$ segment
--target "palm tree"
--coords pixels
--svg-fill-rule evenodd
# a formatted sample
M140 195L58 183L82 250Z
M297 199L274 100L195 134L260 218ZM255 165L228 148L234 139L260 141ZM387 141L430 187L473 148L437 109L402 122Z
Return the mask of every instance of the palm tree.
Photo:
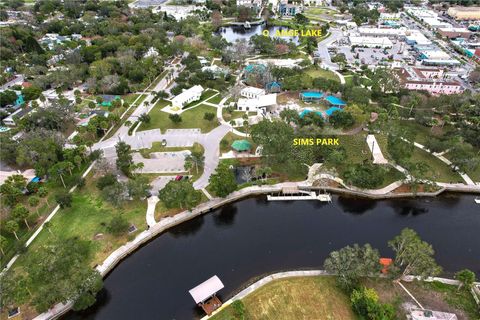
M74 168L73 162L72 164L70 161L65 161L63 162L64 164L64 168L69 171L70 176L72 175L72 171Z
M197 175L198 173L198 167L200 167L204 165L205 158L203 154L202 153L197 151L193 151L190 155L187 156L185 160L192 163L195 167Z
M20 204L17 204L15 208L12 211L12 215L17 219L22 219L29 230L31 229L28 223L27 219L29 215L29 212L27 208Z
M7 243L7 239L4 237L0 235L0 250L3 256L4 254L5 256L4 249L6 247Z
M41 187L39 188L37 193L39 197L44 198L45 198L46 202L48 207L50 207L48 200L48 191L45 187Z
M40 201L38 197L38 196L33 195L28 198L28 202L30 207L35 208L37 215L40 216L39 213L38 209L38 205Z
M64 183L63 175L65 172L65 165L62 163L64 162L60 162L51 167L50 171L49 169L49 174L55 177L59 177L64 187L65 188L66 188L65 181Z
M9 220L11 221L6 222L5 227L6 231L13 233L16 239L19 240L19 239L16 232L18 231L19 227L17 222L13 220Z

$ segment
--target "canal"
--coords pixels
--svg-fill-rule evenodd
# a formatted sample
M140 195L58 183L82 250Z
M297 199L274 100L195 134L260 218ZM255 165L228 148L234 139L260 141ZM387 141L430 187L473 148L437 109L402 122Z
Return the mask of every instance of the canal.
M202 315L187 291L213 275L218 275L225 285L219 296L224 300L248 282L259 276L283 270L321 268L324 260L331 251L356 243L368 243L380 250L382 257L393 257L386 243L406 227L416 230L420 236L434 247L437 261L449 274L466 267L480 274L480 206L474 203L474 196L464 195L446 195L438 198L418 199L406 199L375 201L334 196L332 204L322 204L314 201L302 202L267 202L264 197L250 198L222 208L177 226L146 245L119 264L105 280L105 287L99 295L97 304L85 312L68 314L65 319L187 319L198 318Z

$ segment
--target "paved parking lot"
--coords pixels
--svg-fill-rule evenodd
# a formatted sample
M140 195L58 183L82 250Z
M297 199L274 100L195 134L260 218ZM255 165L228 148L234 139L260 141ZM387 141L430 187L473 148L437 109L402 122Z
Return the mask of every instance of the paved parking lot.
M184 172L185 157L191 152L189 151L181 151L177 152L158 152L150 154L150 159L145 158L139 153L132 153L134 163L142 162L145 166L139 171L142 173L175 173Z
M342 53L345 54L347 60L351 65L357 62L360 64L375 65L382 61L382 59L389 59L389 57L393 55L393 59L396 61L406 59L408 60L413 58L413 57L408 50L411 47L403 42L403 54L399 53L401 49L402 45L402 41L396 40L392 40L393 44L393 47L388 49L368 48L355 48L355 52L352 52L350 46L343 46L338 48L338 53ZM358 52L358 58L355 57Z

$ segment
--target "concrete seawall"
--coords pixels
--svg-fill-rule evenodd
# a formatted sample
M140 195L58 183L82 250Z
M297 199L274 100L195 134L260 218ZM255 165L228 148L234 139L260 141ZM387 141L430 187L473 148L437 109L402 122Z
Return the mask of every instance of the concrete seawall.
M122 260L137 250L144 244L152 240L165 231L175 226L227 204L232 203L247 197L265 194L275 192L280 192L284 186L291 186L292 183L280 183L275 185L257 186L248 187L234 192L225 198L215 198L198 206L190 211L186 210L172 217L164 218L150 228L137 235L136 238L117 249L108 256L101 265L96 266L96 270L100 273L102 277L106 277ZM474 193L480 193L480 187L475 188L450 188L447 186L435 192L427 193L372 194L364 191L352 190L342 188L326 187L313 187L304 182L298 182L297 184L300 189L309 190L325 190L330 192L374 199L402 198L411 197L434 197L446 191ZM35 320L42 320L55 319L69 311L73 305L71 302L64 304L58 304L48 311L36 317Z

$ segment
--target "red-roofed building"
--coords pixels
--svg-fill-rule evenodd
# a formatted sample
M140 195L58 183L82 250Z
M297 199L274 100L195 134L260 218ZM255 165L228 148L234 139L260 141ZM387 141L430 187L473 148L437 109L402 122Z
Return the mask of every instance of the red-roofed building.
M33 85L29 82L23 82L22 85L23 88L27 88L32 86Z

